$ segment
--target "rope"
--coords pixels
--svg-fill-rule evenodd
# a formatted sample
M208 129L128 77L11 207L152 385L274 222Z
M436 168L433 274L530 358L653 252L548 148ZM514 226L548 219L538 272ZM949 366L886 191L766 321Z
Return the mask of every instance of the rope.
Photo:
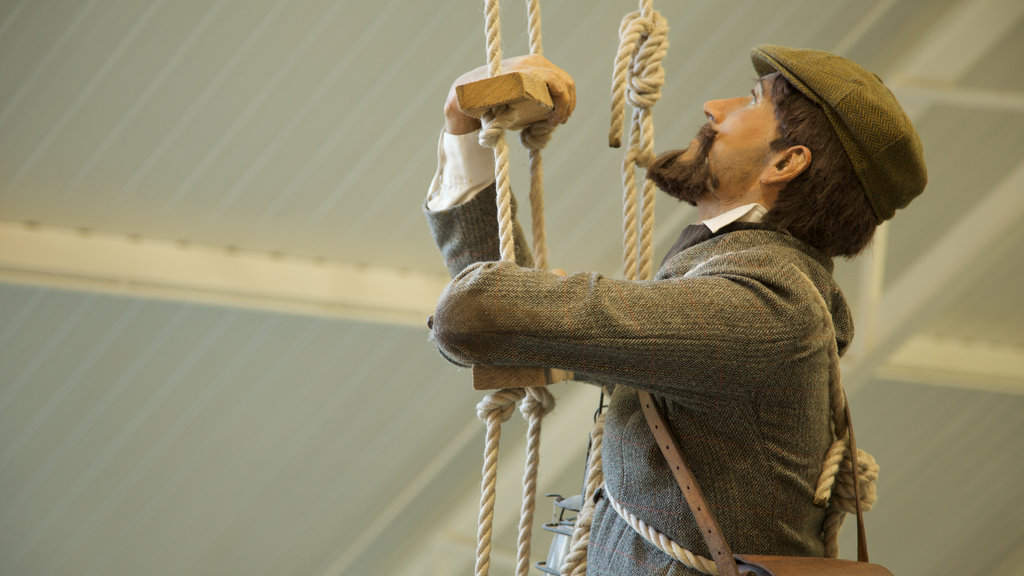
M508 147L503 133L512 126L507 107L501 107L485 113L481 120L482 127L479 137L480 144L494 149L499 229L499 247L502 260L514 261L515 257L512 225ZM541 269L547 269L547 251L543 212L543 171L540 152L549 141L554 128L542 122L523 128L520 136L522 144L530 151L532 223L536 266ZM493 77L502 73L501 58L500 8L498 0L485 0L485 33L489 75ZM527 0L531 54L542 55L539 0Z
M528 423L522 501L518 534L516 576L526 576L529 570L530 544L536 497L536 480L539 463L539 447L542 418L554 408L554 398L546 388L509 388L486 396L477 407L478 415L487 425L477 542L476 576L486 576L489 570L497 464L497 449L501 423L508 420L516 401L523 399L521 410ZM496 178L499 248L501 260L515 262L515 252L511 206L512 194L509 173L509 151L504 132L513 125L508 106L489 110L481 119L480 144L494 150ZM547 270L547 254L543 210L543 170L541 151L549 141L553 128L543 122L523 128L520 135L522 144L529 150L531 178L530 192L535 266ZM498 0L485 0L485 33L489 76L493 77L502 74L501 36ZM531 54L542 55L541 26L539 0L527 0Z
M516 576L527 576L530 566L530 550L536 494L536 483L539 461L539 450L542 418L554 408L555 402L554 398L546 388L527 388L525 397L520 407L521 412L528 423L527 433L526 462L524 469L522 500L517 547L517 555Z
M623 163L624 213L624 273L627 280L650 279L653 255L654 185L646 179L641 204L639 266L637 262L637 218L636 165L646 168L653 159L653 119L649 110L660 98L660 89L664 82L664 71L661 62L667 52L667 21L653 9L653 0L640 0L640 10L626 15L621 22L619 32L620 42L615 62L612 89L612 115L609 144L616 148L620 144L628 84L628 99L635 108L630 133L630 144ZM592 525L596 491L604 482L601 451L605 414L601 412L592 431L583 506L578 516L570 544L570 550L561 567L562 576L584 576L587 568L587 552Z
M822 311L822 322L828 344L829 368L830 407L834 440L825 456L814 499L816 505L829 507L821 531L827 557L838 557L838 533L846 513L856 513L855 480L860 483L860 504L863 511L869 511L877 500L876 487L879 468L873 456L858 448L858 469L854 471L849 447L850 435L845 413L846 396L841 383L839 357L833 320L827 305L817 288L807 276L797 269L797 271L810 287L812 295Z
M645 178L640 203L640 220L637 219L637 197L636 168L646 168L654 158L654 129L651 109L660 98L665 76L662 61L668 49L668 23L653 7L653 0L640 0L640 10L627 14L621 21L619 31L620 42L615 61L612 88L612 115L609 136L609 146L620 147L625 116L625 101L629 102L634 109L630 120L630 142L623 161L624 218L624 274L628 280L647 279L651 278L651 263L653 256L654 184ZM640 239L639 249L637 243L638 227Z
M604 483L602 455L601 451L605 418L605 412L602 411L595 420L595 425L591 432L583 505L578 515L570 543L569 552L564 560L560 571L563 576L584 576L587 568L587 554L595 504L595 495L597 491Z
M632 514L620 503L613 498L606 489L605 495L611 506L625 522L646 540L677 561L686 566L708 575L717 576L719 572L713 560L693 553L677 544L667 536L654 529Z
M498 458L497 457L502 423L507 421L513 412L517 401L523 398L524 393L521 387L497 391L484 397L477 405L477 416L486 423L486 432L481 491L480 510L478 520L477 545L475 571L475 576L486 576L489 570Z

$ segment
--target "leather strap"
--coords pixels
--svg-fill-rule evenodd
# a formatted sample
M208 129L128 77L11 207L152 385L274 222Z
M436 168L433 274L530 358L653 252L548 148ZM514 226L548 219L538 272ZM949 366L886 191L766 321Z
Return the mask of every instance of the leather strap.
M711 513L697 481L683 459L675 440L650 394L642 390L638 390L641 407L653 434L676 480L680 487L706 543L712 558L718 568L720 576L739 576L739 572L728 545L718 524Z
M713 517L697 481L692 472L687 465L675 439L650 393L643 390L637 390L641 407L650 428L688 504L721 576L739 576L739 570L718 523ZM866 536L860 500L859 480L856 475L858 470L857 451L848 402L844 401L847 424L849 431L851 456L854 473L854 492L858 523L858 561L868 563Z
M866 530L864 525L863 516L861 505L858 457L858 451L854 435L851 414L849 404L843 390L844 399L845 413L850 440L849 441L849 446L851 453L851 462L853 471L855 504L857 516L858 544L858 561L863 562L869 562L866 538Z

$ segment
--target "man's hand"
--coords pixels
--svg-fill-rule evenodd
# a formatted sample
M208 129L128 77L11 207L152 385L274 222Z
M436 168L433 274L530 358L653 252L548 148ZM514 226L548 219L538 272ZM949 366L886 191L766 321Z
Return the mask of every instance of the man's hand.
M542 56L526 55L502 60L502 72L526 72L540 77L547 85L554 107L548 121L553 125L566 122L574 110L576 101L575 84L573 78L566 72L552 63ZM481 125L479 120L463 113L458 104L455 86L483 79L488 77L487 66L482 66L459 77L451 87L444 108L447 133L455 135L465 134L479 129Z

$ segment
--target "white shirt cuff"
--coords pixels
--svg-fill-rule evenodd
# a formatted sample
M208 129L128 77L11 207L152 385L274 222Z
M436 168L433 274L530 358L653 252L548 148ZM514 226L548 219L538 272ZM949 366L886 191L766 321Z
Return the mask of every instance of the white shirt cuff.
M493 151L479 144L479 130L463 135L452 135L442 131L438 144L438 167L429 189L427 199L427 208L432 211L440 211L469 201L481 190L494 182L494 165Z

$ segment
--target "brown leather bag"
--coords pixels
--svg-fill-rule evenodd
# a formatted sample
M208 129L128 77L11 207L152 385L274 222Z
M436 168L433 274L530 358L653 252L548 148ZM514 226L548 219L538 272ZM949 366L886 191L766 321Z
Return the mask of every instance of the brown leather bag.
M698 484L687 464L659 409L648 392L640 390L638 394L643 412L698 525L721 576L802 576L892 576L890 570L868 561L866 537L860 504L859 481L854 481L858 531L858 561L829 558L751 555L733 555L717 522L712 515ZM846 413L849 430L853 469L857 470L857 448L855 443L848 403Z

